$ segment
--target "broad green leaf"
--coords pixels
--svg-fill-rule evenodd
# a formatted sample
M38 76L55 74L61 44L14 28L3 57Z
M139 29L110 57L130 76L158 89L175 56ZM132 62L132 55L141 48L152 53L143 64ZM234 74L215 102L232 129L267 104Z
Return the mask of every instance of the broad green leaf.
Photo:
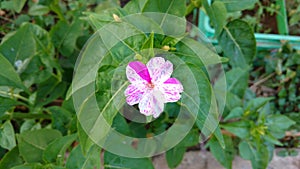
M1 44L0 49L0 53L9 60L12 65L16 65L18 73L26 85L30 86L35 83L39 83L46 80L52 75L56 77L57 79L61 79L60 67L57 63L54 58L54 48L50 40L50 37L47 31L40 27L34 24L28 23L24 23L18 31Z
M113 8L109 9L106 9L105 12L99 13L85 12L84 14L88 17L86 18L85 18L93 28L96 32L98 30L105 25L111 22L115 21L113 15L115 15L119 17L120 18L121 18L127 13L121 8ZM122 22L122 19L121 20Z
M20 13L26 2L26 0L13 0L13 2L14 10L18 13Z
M48 6L41 5L37 4L34 5L29 8L28 14L34 16L39 16L44 15L48 13L49 13L50 10Z
M232 140L233 139L229 136L223 135L223 136L225 143L225 149L221 146L216 138L217 137L212 137L209 141L208 143L210 151L220 164L222 164L225 168L230 169L232 168L232 162L234 158L234 148Z
M263 97L260 97L253 99L249 101L245 110L249 110L251 113L255 113L256 112L261 108L265 106L269 101L273 99L274 98L266 97L267 98Z
M37 130L42 128L40 123L38 122L34 119L26 119L23 123L20 128L20 133L22 133L26 131L31 130L31 131L33 130Z
M25 86L23 84L19 76L16 72L14 68L8 60L0 53L0 85L8 86L13 87L21 88L22 89L27 90Z
M43 168L42 164L38 163L32 163L28 164L25 164L17 166L16 166L10 169L43 169Z
M296 124L295 121L292 120L286 116L277 114L279 115L272 115L267 117L266 124L268 127L268 129L273 136L278 139L284 137L285 133L286 130L291 126L295 124Z
M221 127L232 133L237 136L241 138L246 138L250 136L250 123L247 121L236 121L238 122L233 122L225 124L224 123Z
M50 33L52 40L52 41L55 46L63 56L71 56L74 50L75 48L76 50L76 42L77 38L81 35L82 32L81 27L81 22L76 20L71 24L69 24L65 21L60 21L51 29Z
M139 168L148 169L154 169L154 167L150 159L148 158L131 158L119 156L111 153L107 151L105 151L104 156L104 167L107 169L127 168L134 169L141 169Z
M181 162L183 158L186 151L186 147L175 146L175 147L171 149L166 152L166 157L167 163L170 169L171 168L176 168Z
M230 111L230 112L224 119L224 121L231 120L229 119L241 118L244 112L243 108L239 107L235 107L234 109Z
M169 35L178 36L182 35L185 33L186 25L186 20L182 17L185 15L186 5L185 6L186 1L184 0L165 0L163 4L158 0L147 0L139 1L135 0L130 2L123 8L129 13L134 14L141 13L146 16L150 18L158 24L163 30L165 35ZM136 22L138 21L140 22L144 22L141 20L142 21L137 20ZM149 33L152 31L148 32Z
M218 122L219 116L218 112L214 93L213 93L211 85L207 77L205 64L206 66L210 65L214 65L220 63L220 57L209 48L209 47L188 38L183 38L176 46L177 51L173 53L186 62L190 69L193 73L196 81L198 85L199 94L200 98L200 110L197 117L196 123L198 127L205 136L209 136L211 134L216 130L218 130ZM215 132L215 134L223 147L224 146L223 142L223 138ZM220 91L225 91L227 86L220 86ZM222 97L225 96L221 94L220 96Z
M235 108L235 107L239 107L243 106L243 103L241 98L240 98L236 95L230 92L227 92L226 95L226 109L229 111Z
M191 130L185 137L177 146L178 147L189 147L197 145L199 142L199 134L198 130Z
M31 33L29 24L25 24L20 28L16 31L16 33L11 36L5 41L0 46L0 53L12 64L10 65L14 65L17 60L19 60L23 61L28 58L34 55L36 51L36 43L34 37Z
M71 119L72 121L72 116L70 112L61 107L56 106L53 106L48 108L48 109L51 113L52 117L52 128L55 129L59 130L63 135L66 135L68 131L68 129L70 125Z
M249 160L252 158L253 158L253 152L255 151L250 145L250 144L245 141L243 141L239 143L239 152L240 156L244 159Z
M42 156L44 151L49 144L56 139L62 137L61 133L59 131L50 129L39 129L41 130L27 131L26 131L18 135L17 136L18 143L20 154L27 163L37 162L41 162L43 161Z
M251 160L252 168L255 169L266 169L269 161L269 152L266 146L262 144L256 145L258 144L254 144L244 141L242 141L239 145L239 152L242 158L246 159L247 160Z
M160 3L162 2L158 0L133 0L129 2L124 8L126 10L130 13L152 12L167 13L173 15L175 15L181 17L185 16L186 6L186 1L184 0L165 0L164 3Z
M44 81L37 85L38 88L36 92L37 92L35 101L35 105L38 107L40 107L44 105L46 105L59 98L59 97L63 97L67 88L66 89L67 84L64 82L63 82L52 74L53 75L46 79L44 79Z
M9 98L1 97L0 95L0 104L1 102L0 107L0 119L5 113L5 112L14 106L18 104L17 101L14 100Z
M43 153L43 160L48 163L55 163L59 165L62 165L64 161L65 153L67 149L72 143L76 140L77 136L76 134L72 134L74 135L70 135L59 138L53 141L48 145Z
M257 1L258 0L218 0L216 1L220 1L224 3L228 12L232 12L241 11L245 9L253 7L254 5Z
M0 128L0 146L4 148L9 150L13 149L16 145L15 132L13 127L10 121L7 121L1 125Z
M253 59L256 54L256 42L252 28L251 28L247 22L240 20L233 20L226 25L218 38L219 43L222 47L225 54L230 60L230 64L234 67L239 67L243 69L247 68L249 64L251 64Z
M1 159L0 164L0 168L3 169L8 169L13 167L19 165L23 164L23 161L21 157L20 156L18 147L17 146L15 147L5 154L3 158Z
M130 129L128 124L126 120L123 116L118 113L115 117L113 121L112 126L115 130L125 135L131 136L132 134L131 129Z
M96 145L92 146L88 152L86 156L83 155L81 150L80 145L78 145L72 150L66 163L66 168L86 169L92 169L90 168L100 169L100 165L101 165L100 157L101 149Z
M272 144L280 146L283 146L283 144L273 136L269 134L267 134L263 136L264 139Z
M227 13L226 8L223 2L219 1L217 1L213 2L211 6L209 5L207 0L203 0L205 1L202 1L206 11L215 28L216 34L217 37L221 32L226 23L226 21Z
M213 103L215 98L214 99L213 92L211 86L211 85L204 72L200 69L193 65L189 65L189 67L193 73L198 85L198 89L200 93L200 109L197 116L196 123L196 124L201 131L203 135L207 137L214 132L218 125L218 113L216 109L218 107L213 107L217 105ZM220 140L222 140L221 137Z
M244 69L242 69L238 67L239 68L234 68L227 72L226 72L227 90L227 91L231 92L236 95L240 97L240 98L244 98L243 97L248 86L248 81L249 75L248 70Z

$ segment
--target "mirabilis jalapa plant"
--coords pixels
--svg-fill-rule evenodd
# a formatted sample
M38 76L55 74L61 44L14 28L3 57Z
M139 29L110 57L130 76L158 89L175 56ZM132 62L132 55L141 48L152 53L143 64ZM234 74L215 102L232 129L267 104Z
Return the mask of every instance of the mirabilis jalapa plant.
M88 9L89 1L68 1L68 8L60 0L50 1L28 2L30 16L36 19L36 24L26 22L26 16L22 16L24 23L14 33L8 34L0 44L0 66L4 71L0 72L1 119L0 140L1 151L6 153L0 162L0 168L99 168L103 164L105 168L154 168L150 157L165 152L168 166L174 168L179 165L187 149L205 141L213 155L225 168L231 168L233 158L236 152L244 158L251 161L253 168L265 168L272 157L274 145L281 145L278 139L284 137L284 132L295 122L279 114L274 115L268 107L269 98L255 98L248 88L249 68L255 55L255 40L252 30L247 23L241 20L236 20L226 23L226 11L241 11L252 5L256 1L226 1L216 0L211 3L205 0L190 0L186 6L187 0L132 0L123 8L118 7L95 13L90 12L81 14L82 10ZM216 30L216 35L223 55L229 58L229 63L223 63L229 70L224 74L221 64L225 59L219 57L196 27L187 26L185 18L196 6L208 14ZM73 84L67 92L70 76L69 70L74 68L73 56L78 56L77 51L83 47L82 40L91 37L80 53L79 63L75 67ZM20 3L0 3L19 13L27 0L21 0ZM27 113L16 112L15 105L28 107ZM62 106L52 106L52 100L63 99ZM131 75L141 74L140 70L144 70L138 81L133 81ZM159 64L166 65L165 69L152 69ZM54 24L49 33L46 29L48 24ZM138 117L138 120L126 114L131 112ZM14 70L15 61L18 61L18 71ZM150 115L157 118L148 120L145 115ZM102 162L100 156L103 147L104 158ZM94 29L95 35L89 34L89 29ZM238 147L234 147L233 142L238 143ZM186 33L187 28L192 31ZM127 73L133 70L133 74Z

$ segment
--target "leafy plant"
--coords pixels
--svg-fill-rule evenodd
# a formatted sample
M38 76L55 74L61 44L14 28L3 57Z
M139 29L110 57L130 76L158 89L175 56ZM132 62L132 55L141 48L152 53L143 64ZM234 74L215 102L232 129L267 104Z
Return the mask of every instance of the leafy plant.
M238 154L243 158L251 161L253 168L266 168L276 146L283 146L281 139L290 126L297 130L296 120L299 98L296 88L299 81L299 54L286 46L280 52L272 53L272 57L256 57L256 44L252 29L246 21L238 20L226 21L228 12L245 10L257 1L215 1L210 5L207 0L167 0L163 2L156 0L132 0L123 8L119 8L119 1L111 0L67 1L51 0L29 1L0 1L1 32L0 61L0 168L99 168L103 165L107 168L154 168L150 157L136 158L124 157L102 149L95 143L97 136L101 135L103 124L96 120L102 116L117 131L127 136L138 138L151 138L168 130L180 119L180 109L183 109L195 117L186 134L166 152L167 165L172 169L180 164L186 151L204 141L201 136L209 136L208 147L217 160L226 168L231 168L234 155ZM139 60L145 62L157 54L157 50L167 58L173 59L174 69L173 76L179 79L185 88L182 101L166 104L163 115L147 124L129 120L122 116L120 111L113 107L113 97L122 102L127 81L124 77L124 71L127 63L131 60ZM217 31L216 36L222 49L219 56L197 35L187 33L186 16L195 8L200 8L206 11ZM93 70L96 76L95 84L97 105L102 114L93 111L93 107L89 105L88 99L81 102L79 112L73 99L80 94L88 94L89 90L83 90L70 85L79 77L84 85L89 82L84 80L93 71L87 70L72 79L73 73L80 65L75 65L79 55L91 65L96 64L91 56L104 56L98 69ZM248 87L249 80L257 80L262 77L253 70L262 63L267 63L264 71L274 87L281 90L273 97L257 97ZM222 62L227 72L211 86L209 73L206 69L207 64L213 65ZM121 144L113 144L112 147L128 154L132 151L143 149L147 151L154 150L156 145L139 143L132 141L130 150ZM218 111L214 106L221 95L227 95L223 116L219 117ZM104 29L112 25L118 30ZM295 112L279 114L285 110L290 110ZM89 54L79 52L91 49ZM223 91L225 79L228 87ZM200 108L197 110L197 103L201 101ZM101 151L105 155L100 159ZM217 90L224 92L218 95ZM99 34L93 35L97 30ZM274 111L274 106L279 112ZM170 144L170 140L165 145Z

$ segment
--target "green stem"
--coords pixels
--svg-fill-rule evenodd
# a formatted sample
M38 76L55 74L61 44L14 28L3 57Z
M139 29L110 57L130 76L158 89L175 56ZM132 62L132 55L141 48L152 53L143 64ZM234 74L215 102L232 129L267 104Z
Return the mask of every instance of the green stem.
M22 100L29 103L29 100L26 98L18 94L9 93L1 91L0 90L0 94L1 94L12 97Z
M192 3L191 3L187 6L185 16L189 15L194 9L195 7L196 6Z

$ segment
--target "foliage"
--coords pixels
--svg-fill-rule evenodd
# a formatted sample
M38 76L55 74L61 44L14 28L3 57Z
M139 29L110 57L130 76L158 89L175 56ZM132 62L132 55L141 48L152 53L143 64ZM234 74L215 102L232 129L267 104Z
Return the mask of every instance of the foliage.
M222 49L221 55L229 59L229 63L222 63L226 70L225 76L215 82L214 89L222 88L222 79L227 81L225 109L220 124L212 135L207 144L211 152L224 167L231 168L233 158L236 152L243 158L251 161L253 168L266 168L268 163L272 158L274 147L284 145L280 140L291 126L298 131L299 115L295 112L299 111L299 85L299 54L286 46L280 51L271 53L271 57L256 57L256 44L252 29L247 22L240 20L225 21L229 12L243 10L253 5L256 1L232 1L218 0L210 4L205 0L186 1L182 0L167 0L162 3L158 0L132 0L123 8L119 8L119 2L115 0L71 0L67 1L51 0L30 1L22 0L0 1L1 28L0 64L0 168L100 168L102 163L107 168L154 168L151 159L147 157L137 159L119 156L104 150L103 163L100 156L102 150L91 139L78 119L73 105L71 83L76 60L85 43L95 32L109 23L117 25L119 29L116 33L103 35L112 43L118 36L124 36L130 31L140 33L113 45L109 52L103 44L92 52L96 55L102 51L106 56L96 73L96 96L99 108L108 110L102 113L108 122L119 132L132 137L144 138L159 134L169 129L176 120L180 106L189 105L192 101L167 104L163 114L153 122L145 124L127 120L108 104L112 96L111 78L117 71L124 70L123 56L133 56L144 61L153 56L154 49L164 49L168 47L169 52L181 59L195 77L199 94L187 88L184 97L202 101L195 123L185 137L174 147L166 152L166 159L170 169L178 166L188 148L198 145L201 140L199 135L211 130L204 125L203 119L210 119L211 124L218 124L218 117L210 115L211 99L214 95L203 61L198 59L198 55L219 57L209 49L186 35L186 16L195 8L200 8L206 11L217 31L216 35ZM248 81L258 81L267 75L270 87L280 91L271 97L257 97L253 91L255 84L248 88ZM174 15L179 18L169 22L146 15L126 20L121 20L132 13L158 12ZM180 64L174 71L174 76L178 76L183 83L190 81ZM266 63L262 74L254 69ZM88 119L97 119L100 115L94 114ZM151 50L147 53L138 53L144 49ZM131 26L128 32L124 32L124 27ZM120 150L124 148L120 145L116 145ZM144 148L154 148L146 144ZM93 48L88 45L84 48ZM212 61L207 57L207 62ZM233 146L236 141L238 146Z

